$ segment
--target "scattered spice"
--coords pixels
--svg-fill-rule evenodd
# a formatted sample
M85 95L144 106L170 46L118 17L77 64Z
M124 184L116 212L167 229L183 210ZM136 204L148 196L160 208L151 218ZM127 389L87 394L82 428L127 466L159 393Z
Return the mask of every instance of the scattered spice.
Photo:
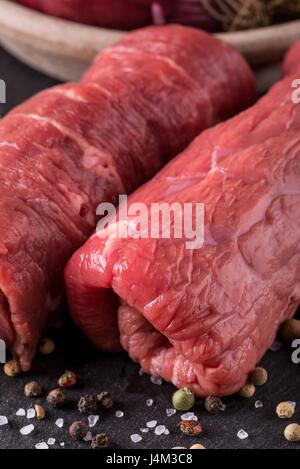
M109 446L109 438L106 434L102 433L100 434L98 434L92 439L91 446L92 449L97 449L108 448Z
M39 347L39 351L43 354L45 355L49 355L53 353L56 347L55 343L52 339L48 338L43 338L40 343Z
M284 323L281 329L281 336L285 342L290 344L293 340L298 339L300 338L300 320L292 319L290 319Z
M46 415L45 410L41 405L37 404L36 406L35 404L35 411L37 420L44 420Z
M292 424L288 425L284 431L284 435L287 440L292 442L296 441L300 441L300 425L293 423L295 424Z
M33 432L35 428L34 425L30 424L30 425L25 426L20 429L20 433L25 436L26 435L28 435Z
M97 395L97 400L100 407L104 409L110 409L114 404L114 402L111 396L108 392L104 391Z
M225 410L225 406L221 399L217 397L211 396L210 396L205 399L204 404L205 408L208 412L213 414L217 414Z
M40 397L42 394L42 387L40 383L36 381L32 381L28 383L27 383L24 388L24 393L26 397Z
M94 396L86 394L81 397L78 403L78 409L80 413L88 413L90 414L96 412L97 408L97 400Z
M189 436L193 437L197 436L202 433L202 427L200 423L195 421L190 421L182 420L179 425L181 432L186 435Z
M58 407L62 407L65 403L66 398L64 393L59 389L55 389L50 392L47 397L47 401L50 406L55 408Z
M80 421L74 421L76 422L72 423L69 429L69 433L72 438L73 439L78 441L82 440L86 437L88 432L88 428L86 424L84 422Z
M137 434L133 434L132 436L131 434L131 438L130 436L132 442L135 443L140 443L138 442L142 441L143 437L142 439L141 435Z
M64 424L64 419L60 418L56 420L55 425L59 428L63 428Z
M191 389L187 388L183 388L178 390L173 394L172 401L174 408L179 411L187 411L193 408L195 404L195 398L194 394Z
M3 370L4 370L5 375L6 375L10 377L14 377L20 374L21 372L21 368L19 362L16 360L9 360L4 366Z
M0 416L0 426L3 426L8 424L8 420L6 416Z
M199 450L207 449L201 444L195 444L193 445L189 448L193 450L196 449L201 449Z
M261 386L267 383L268 379L268 375L267 370L261 367L257 367L252 373L250 376L249 382L254 385L257 386Z
M244 440L248 438L249 436L249 434L244 430L242 429L238 431L237 436L240 440Z
M239 395L244 398L250 398L254 396L256 391L256 390L255 386L251 383L247 383L239 392Z
M295 412L295 406L290 402L281 402L276 408L276 412L279 418L283 419L287 419L292 418Z
M77 384L77 377L75 373L71 371L65 371L65 373L59 378L58 383L59 387L63 388L67 388L72 387Z

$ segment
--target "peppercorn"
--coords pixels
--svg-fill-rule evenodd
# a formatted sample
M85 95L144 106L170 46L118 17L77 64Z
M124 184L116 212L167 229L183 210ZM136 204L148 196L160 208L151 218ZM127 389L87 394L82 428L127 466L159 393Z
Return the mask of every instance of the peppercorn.
M191 446L190 449L199 449L201 450L206 449L202 444L195 444Z
M55 389L50 392L47 397L47 401L49 405L55 408L57 407L61 407L64 405L66 398L64 393L59 389Z
M56 346L53 340L49 338L43 338L40 343L39 347L39 351L43 354L45 355L49 355L53 353L56 347Z
M287 419L292 418L295 412L295 407L293 403L289 402L281 402L276 408L276 412L279 418L283 419Z
M114 404L114 402L111 396L108 392L104 391L97 395L97 400L100 407L104 409L110 409Z
M65 371L65 373L60 377L58 381L58 385L63 388L68 388L73 386L76 385L77 381L77 377L75 373L71 371Z
M6 375L10 377L14 377L21 373L21 368L19 362L16 360L9 360L4 366L3 370Z
M40 405L36 404L38 405L35 405L35 409L36 415L37 420L44 420L46 415L44 408Z
M27 383L24 388L24 393L26 397L40 397L42 394L42 387L39 382L33 381L28 383Z
M195 437L193 436L197 436L202 433L202 427L200 423L196 421L190 421L182 420L179 425L181 432L188 436Z
M86 424L84 422L80 421L76 421L70 426L69 431L69 433L72 438L79 441L84 439L86 436L88 432L88 428Z
M282 337L285 342L290 344L293 340L298 339L300 338L300 321L295 319L291 319L287 321L283 324L283 325L280 332Z
M173 406L176 410L181 411L188 411L194 407L195 403L195 398L194 394L191 389L187 388L183 388L178 390L173 394L172 400Z
M247 383L239 392L240 397L249 398L253 397L256 391L256 390L255 386L251 383Z
M215 414L219 413L225 410L225 406L221 399L217 397L211 396L210 396L206 398L204 402L205 409L210 413Z
M78 409L80 413L91 413L96 412L97 408L97 400L94 396L90 395L85 395L81 397L78 403Z
M284 431L284 435L287 440L292 442L299 441L300 441L300 425L293 423L295 424L292 424L288 425Z
M109 446L109 438L106 434L102 433L100 434L98 434L92 439L91 446L92 449L97 449L108 448Z
M250 376L249 382L254 385L256 386L260 386L265 385L268 379L268 375L267 371L263 368L261 367L257 367L252 373Z

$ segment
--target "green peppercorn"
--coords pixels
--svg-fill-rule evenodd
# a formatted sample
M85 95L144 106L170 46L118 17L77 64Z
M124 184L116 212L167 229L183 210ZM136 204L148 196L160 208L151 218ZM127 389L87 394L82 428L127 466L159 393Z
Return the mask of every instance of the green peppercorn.
M59 389L55 389L49 393L47 397L47 401L49 405L55 408L58 407L63 407L63 406L65 403L66 398L64 393Z
M70 426L69 431L69 433L71 437L75 440L79 441L84 439L86 436L88 432L88 428L86 424L84 422L80 421L76 421Z
M110 443L109 438L106 434L102 433L100 434L98 434L92 439L91 446L92 449L99 449L108 448Z
M267 371L263 368L261 367L257 367L252 373L250 376L249 381L251 383L256 386L261 386L267 383L268 379L268 375Z
M173 394L172 401L174 408L179 411L187 411L193 408L195 404L195 398L194 394L192 390L188 388L183 388L178 390Z

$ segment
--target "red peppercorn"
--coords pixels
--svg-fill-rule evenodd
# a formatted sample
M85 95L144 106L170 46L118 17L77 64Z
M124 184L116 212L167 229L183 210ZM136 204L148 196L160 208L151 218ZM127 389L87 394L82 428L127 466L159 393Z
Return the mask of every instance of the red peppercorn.
M66 388L73 387L77 382L77 377L75 373L71 371L65 371L65 373L60 377L58 381L58 385L62 388Z
M197 436L202 433L202 427L200 423L196 421L190 421L182 420L179 425L181 432L188 436L194 437L192 436Z

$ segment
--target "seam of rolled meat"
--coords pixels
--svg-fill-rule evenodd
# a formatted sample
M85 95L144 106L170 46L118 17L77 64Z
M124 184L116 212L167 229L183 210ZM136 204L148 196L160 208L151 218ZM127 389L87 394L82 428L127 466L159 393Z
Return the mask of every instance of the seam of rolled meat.
M99 56L79 84L64 84L40 93L10 112L0 123L0 170L1 188L0 213L1 238L0 249L0 337L4 339L25 370L29 369L36 345L41 335L55 319L64 301L63 282L63 269L70 256L80 247L92 232L96 223L96 207L102 201L116 203L119 193L129 193L155 174L165 163L186 147L200 131L227 115L238 111L255 99L254 79L248 66L237 52L216 39L202 32L179 26L152 28L131 33L122 41ZM226 81L229 95L217 100L219 89ZM216 67L209 69L213 62L218 64L219 78L215 76ZM232 82L230 75L234 67L235 76ZM209 87L209 79L215 86Z

